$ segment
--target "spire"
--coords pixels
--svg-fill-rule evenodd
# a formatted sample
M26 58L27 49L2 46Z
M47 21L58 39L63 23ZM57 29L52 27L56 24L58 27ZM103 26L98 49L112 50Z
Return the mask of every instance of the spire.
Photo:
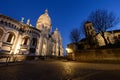
M56 28L56 31L58 31L58 28Z
M26 24L30 25L30 19L28 19Z
M46 8L45 13L48 13L48 9L47 10Z
M24 17L21 17L21 21L23 24L24 20Z

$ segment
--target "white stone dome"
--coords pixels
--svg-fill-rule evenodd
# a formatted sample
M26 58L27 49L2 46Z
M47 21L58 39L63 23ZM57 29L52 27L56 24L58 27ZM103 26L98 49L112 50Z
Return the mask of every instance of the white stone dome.
M37 21L36 26L37 29L42 30L43 28L44 27L48 29L51 29L51 20L48 14L48 10L45 10L45 13L40 16Z

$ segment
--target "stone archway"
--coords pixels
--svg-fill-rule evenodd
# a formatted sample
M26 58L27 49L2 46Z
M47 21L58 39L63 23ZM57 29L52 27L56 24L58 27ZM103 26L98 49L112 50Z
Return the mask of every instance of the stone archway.
M15 38L15 34L12 32L8 32L6 36L6 42L12 44L14 43Z
M37 38L32 38L29 51L31 55L35 55L36 51L37 43Z

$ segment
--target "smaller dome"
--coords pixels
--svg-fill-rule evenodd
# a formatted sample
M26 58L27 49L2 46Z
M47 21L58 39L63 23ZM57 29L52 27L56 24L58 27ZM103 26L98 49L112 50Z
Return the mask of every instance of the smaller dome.
M60 35L60 31L59 33L58 28L56 28L56 30L54 31L54 35L57 39Z
M40 30L42 30L43 27L46 27L47 29L51 29L51 20L48 14L48 10L46 9L44 14L41 15L38 19L36 24L36 28Z

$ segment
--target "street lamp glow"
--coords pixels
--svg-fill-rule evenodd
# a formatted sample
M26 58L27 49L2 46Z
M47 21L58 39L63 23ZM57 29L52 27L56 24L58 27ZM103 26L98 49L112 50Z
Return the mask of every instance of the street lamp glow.
M68 48L66 48L67 53L72 53L74 51L72 49Z

